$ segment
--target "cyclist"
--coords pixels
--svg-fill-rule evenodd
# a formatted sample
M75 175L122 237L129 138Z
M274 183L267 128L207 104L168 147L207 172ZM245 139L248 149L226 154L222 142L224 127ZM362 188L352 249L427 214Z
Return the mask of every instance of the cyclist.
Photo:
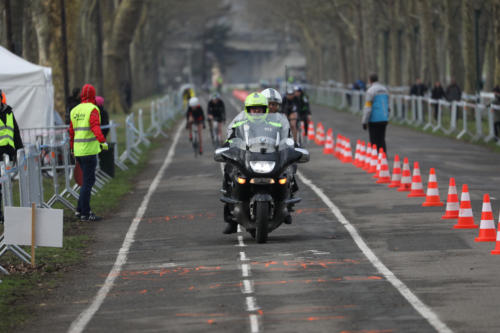
M213 134L212 121L216 120L217 124L216 134L219 142L221 142L222 134L222 130L226 115L225 114L225 107L224 103L220 97L220 93L215 93L209 101L207 108L207 116L209 124L210 133Z
M297 143L297 120L298 116L297 114L298 110L297 99L295 98L293 89L289 88L286 93L286 95L283 99L282 104L282 108L283 112L287 117L290 123L290 126L294 140Z
M305 135L306 134L307 136L308 124L311 120L311 113L309 104L308 99L304 92L302 87L298 85L294 87L294 94L297 107L298 116L298 120L300 123L300 121L304 122Z
M193 138L192 135L192 124L196 125L198 128L198 134L199 150L200 156L202 153L202 128L205 129L205 119L203 110L201 107L199 99L196 97L190 97L188 104L189 105L186 114L186 121L187 123L186 128L189 132L189 139L191 142Z
M267 98L268 103L269 113L274 113L281 112L282 98L278 91L272 88L268 88L260 92Z

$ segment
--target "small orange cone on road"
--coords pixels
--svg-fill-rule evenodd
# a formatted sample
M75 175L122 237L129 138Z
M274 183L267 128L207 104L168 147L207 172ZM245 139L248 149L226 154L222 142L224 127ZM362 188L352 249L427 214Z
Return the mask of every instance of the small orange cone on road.
M408 158L405 157L403 163L403 165L401 183L400 188L399 186L398 191L402 192L405 191L411 191L411 172L410 170Z
M366 146L364 141L362 141L360 147L360 151L359 160L357 166L359 168L363 168L365 164L366 150Z
M368 173L375 173L378 162L377 148L375 144L373 144L372 149L372 154L371 159L370 166L368 170Z
M481 223L479 227L479 236L474 239L477 242L494 242L496 239L496 235L495 222L493 219L493 213L491 210L490 194L484 194L483 197L483 208L481 214Z
M440 201L438 185L434 167L433 169L431 167L430 171L427 188L426 199L424 203L421 205L424 207L439 207L444 205L444 203Z
M396 154L394 159L392 175L391 183L387 186L391 188L399 187L401 184L401 166L400 162L399 155Z
M315 139L315 133L314 124L311 120L308 125L308 140L311 141Z
M452 228L457 229L474 229L479 227L474 223L473 212L472 213L470 198L467 184L463 184L462 189L460 207L458 220L457 224Z
M482 211L481 218L480 226L479 235L475 240L477 242L492 242L496 240L496 232L494 219L492 211L490 199L489 194L484 194L483 199Z
M376 183L380 184L383 183L390 183L391 181L387 159L386 155L382 150L382 157L381 161L379 177Z
M323 154L331 154L334 152L333 145L333 131L330 127L327 132L325 146L324 144Z
M442 219L457 219L459 214L459 204L456 186L455 181L456 180L452 177L449 182L449 187L447 201L445 214L440 218Z
M315 143L318 145L324 145L325 139L325 135L324 128L321 122L318 122L317 126L316 131Z
M496 236L496 244L495 249L491 251L491 254L494 255L500 255L500 220L499 218L498 228Z
M372 154L372 146L370 142L369 142L367 146L365 157L365 162L363 167L363 171L364 170L368 172L369 168L370 169Z
M358 138L356 145L355 151L355 155L353 163L355 166L359 165L360 152L360 148L361 144L359 139Z
M344 153L344 157L342 161L344 163L352 163L353 159L352 158L352 153L350 139L348 138L346 138L345 145Z
M425 194L423 190L423 186L422 184L420 171L418 162L414 162L414 167L412 179L411 190L409 194L408 193L408 197L425 197Z
M382 159L383 148L379 148L379 151L377 156L377 160L376 171L372 178L377 179L379 178L380 171Z
M334 151L334 156L338 159L340 159L341 155L340 156L341 150L342 136L339 134L338 133L336 143Z

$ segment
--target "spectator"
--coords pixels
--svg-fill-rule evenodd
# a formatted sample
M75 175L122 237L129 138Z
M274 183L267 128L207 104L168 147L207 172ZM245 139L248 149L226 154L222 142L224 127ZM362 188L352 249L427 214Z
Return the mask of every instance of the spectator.
M448 101L460 101L462 92L460 88L454 79L451 79L451 81L447 88L446 87L445 95Z
M439 100L445 98L446 96L443 88L440 82L438 81L436 81L431 91L431 99L435 100ZM434 116L435 120L437 120L438 114L439 105L438 104L434 104Z
M500 110L493 110L494 114L494 129L495 133L496 141L500 141ZM492 103L494 105L498 107L500 107L500 86L495 86L493 90L495 97Z
M421 78L417 78L414 85L411 86L410 91L410 95L420 96L424 96L427 91L427 87L424 83L423 85Z
M83 173L83 183L80 192L76 215L80 217L80 221L96 221L101 218L97 216L91 211L90 205L91 191L95 181L95 172L97 164L97 155L103 150L107 150L108 146L100 128L101 124L101 119L98 108L96 107L95 92L95 88L89 84L83 85L81 96L81 103L72 109L70 113L71 120L69 129L70 137L70 145L75 157L81 168Z
M370 142L379 148L383 148L383 151L387 153L385 138L386 128L388 123L388 119L389 107L388 109L389 94L387 88L378 82L378 78L377 74L371 74L369 78L369 84L370 86L366 93L365 106L363 112L362 125L364 130L369 130L369 134Z
M22 149L23 145L18 125L15 119L12 108L11 106L7 105L6 96L0 89L0 127L3 129L0 129L0 159L3 159L4 154L8 155L11 161L16 161L17 149ZM0 223L4 221L3 213L1 209L2 205L0 203ZM0 202L2 198L1 190L0 193Z
M101 126L104 126L109 125L109 115L107 111L104 106L104 98L101 96L96 96L96 104L98 107L100 112L101 120ZM106 129L101 129L103 134L106 139L108 134L110 129L108 128L104 128Z
M72 95L68 97L67 101L66 102L66 106L65 121L68 126L70 123L70 111L76 106L80 103L80 95L79 97L80 92L80 88L74 88L72 91Z

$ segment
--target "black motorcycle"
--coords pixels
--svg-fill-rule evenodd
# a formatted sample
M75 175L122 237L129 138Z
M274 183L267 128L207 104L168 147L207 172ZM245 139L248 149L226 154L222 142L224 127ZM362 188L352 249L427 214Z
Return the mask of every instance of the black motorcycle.
M309 152L303 148L294 148L294 141L288 137L289 133L288 121L284 122L281 114L269 114L265 119L248 121L236 128L236 138L231 139L229 147L220 148L215 151L214 161L226 163L226 173L230 183L230 189L221 197L221 201L225 203L224 217L227 222L236 222L242 226L260 243L265 243L268 237L268 233L280 226L289 217L291 207L300 201L300 198L291 196L291 187L294 179L293 175L294 163L303 163L309 161Z

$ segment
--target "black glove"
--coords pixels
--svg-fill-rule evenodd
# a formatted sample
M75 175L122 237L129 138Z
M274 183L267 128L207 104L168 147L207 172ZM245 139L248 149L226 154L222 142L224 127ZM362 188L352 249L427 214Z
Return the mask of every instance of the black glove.
M363 130L367 130L368 127L367 124L362 124Z

